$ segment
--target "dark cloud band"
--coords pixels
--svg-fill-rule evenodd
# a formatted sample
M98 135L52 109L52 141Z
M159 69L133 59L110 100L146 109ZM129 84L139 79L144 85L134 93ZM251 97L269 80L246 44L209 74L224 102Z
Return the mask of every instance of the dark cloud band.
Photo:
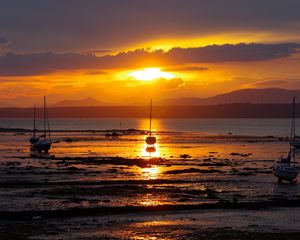
M212 45L204 47L192 48L174 48L167 52L164 52L160 50L152 52L142 49L120 53L116 55L98 56L91 54L65 53L56 53L50 52L44 53L24 54L6 53L0 57L0 75L4 76L15 75L13 76L32 75L45 74L57 71L68 71L86 69L100 70L111 69L119 69L156 66L165 67L174 65L200 63L237 62L258 61L274 59L287 57L291 55L299 52L300 44L295 43L275 44L241 44L234 45L230 44L220 45ZM200 68L195 68L189 70L200 70Z

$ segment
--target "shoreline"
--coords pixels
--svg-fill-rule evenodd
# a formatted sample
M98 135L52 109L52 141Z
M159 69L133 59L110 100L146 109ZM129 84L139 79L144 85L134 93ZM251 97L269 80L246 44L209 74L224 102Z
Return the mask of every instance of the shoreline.
M141 214L150 213L169 213L176 214L177 212L186 211L213 210L257 210L257 211L261 210L281 208L300 208L300 199L295 200L291 200L283 198L278 200L268 201L246 202L238 202L225 200L219 201L215 203L206 203L194 205L190 204L174 205L139 206L106 207L78 208L73 208L61 210L38 210L12 211L0 211L0 219L5 220L26 220L31 219L37 217L46 218L57 218L80 217L86 217L106 215L132 214L137 213Z

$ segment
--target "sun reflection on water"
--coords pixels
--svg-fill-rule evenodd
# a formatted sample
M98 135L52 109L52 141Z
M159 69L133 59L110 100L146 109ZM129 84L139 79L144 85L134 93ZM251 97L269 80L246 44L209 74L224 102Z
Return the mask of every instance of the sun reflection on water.
M158 131L161 131L162 129L161 124L162 126L162 121L161 123L160 119L154 118L152 120L152 132L154 133ZM140 119L138 126L139 129L148 130L149 128L149 119L147 118L143 118L145 119ZM155 112L152 114L155 115Z
M146 206L154 206L162 204L162 203L161 199L157 196L152 194L147 194L145 195L144 195L140 202L141 205Z
M149 147L146 143L144 144L143 145L141 149L141 156L144 157L160 157L160 150L159 145L157 142L154 146L155 149L154 149L150 151L149 152Z
M162 201L161 196L160 196L153 194L147 193L149 194L146 194L142 195L140 200L139 203L144 206L153 206L162 204ZM158 166L150 166L152 167L141 168L141 173L143 177L143 179L147 180L151 180L158 179L161 172L160 167Z
M158 179L160 172L160 167L156 166L150 166L152 167L143 168L141 169L143 178L146 179Z

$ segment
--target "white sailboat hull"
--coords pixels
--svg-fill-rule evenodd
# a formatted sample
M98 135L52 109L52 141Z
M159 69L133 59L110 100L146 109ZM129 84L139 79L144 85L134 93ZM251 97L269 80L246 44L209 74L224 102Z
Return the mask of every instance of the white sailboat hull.
M296 180L299 172L297 168L296 170L296 167L291 165L290 163L276 163L278 164L274 165L273 170L274 174L279 180L294 181Z

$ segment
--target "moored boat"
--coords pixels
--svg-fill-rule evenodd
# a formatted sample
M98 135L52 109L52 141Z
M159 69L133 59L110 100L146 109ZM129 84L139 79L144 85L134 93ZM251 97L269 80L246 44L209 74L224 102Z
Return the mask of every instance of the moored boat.
M273 170L274 174L278 179L278 182L281 182L283 180L291 182L296 182L299 171L296 166L294 156L294 152L292 148L287 158L280 158L278 162L273 166Z
M50 133L50 129L48 115L46 100L46 98L44 95L44 131L43 135L39 137L38 141L34 142L31 146L30 151L31 151L31 155L33 155L37 156L43 153L48 154L48 153L51 148L52 143Z
M149 124L149 128L148 135L145 140L145 141L147 145L146 151L150 153L152 153L156 151L155 146L154 146L156 142L156 138L157 137L153 136L152 129L152 98L150 101L150 109Z
M295 156L295 136L296 138L295 131L295 96L293 99L292 121L289 145L289 153L287 157L286 158L282 157L275 163L273 167L273 171L274 175L278 178L278 182L280 182L283 180L291 182L296 182L299 171L299 170L296 165Z

